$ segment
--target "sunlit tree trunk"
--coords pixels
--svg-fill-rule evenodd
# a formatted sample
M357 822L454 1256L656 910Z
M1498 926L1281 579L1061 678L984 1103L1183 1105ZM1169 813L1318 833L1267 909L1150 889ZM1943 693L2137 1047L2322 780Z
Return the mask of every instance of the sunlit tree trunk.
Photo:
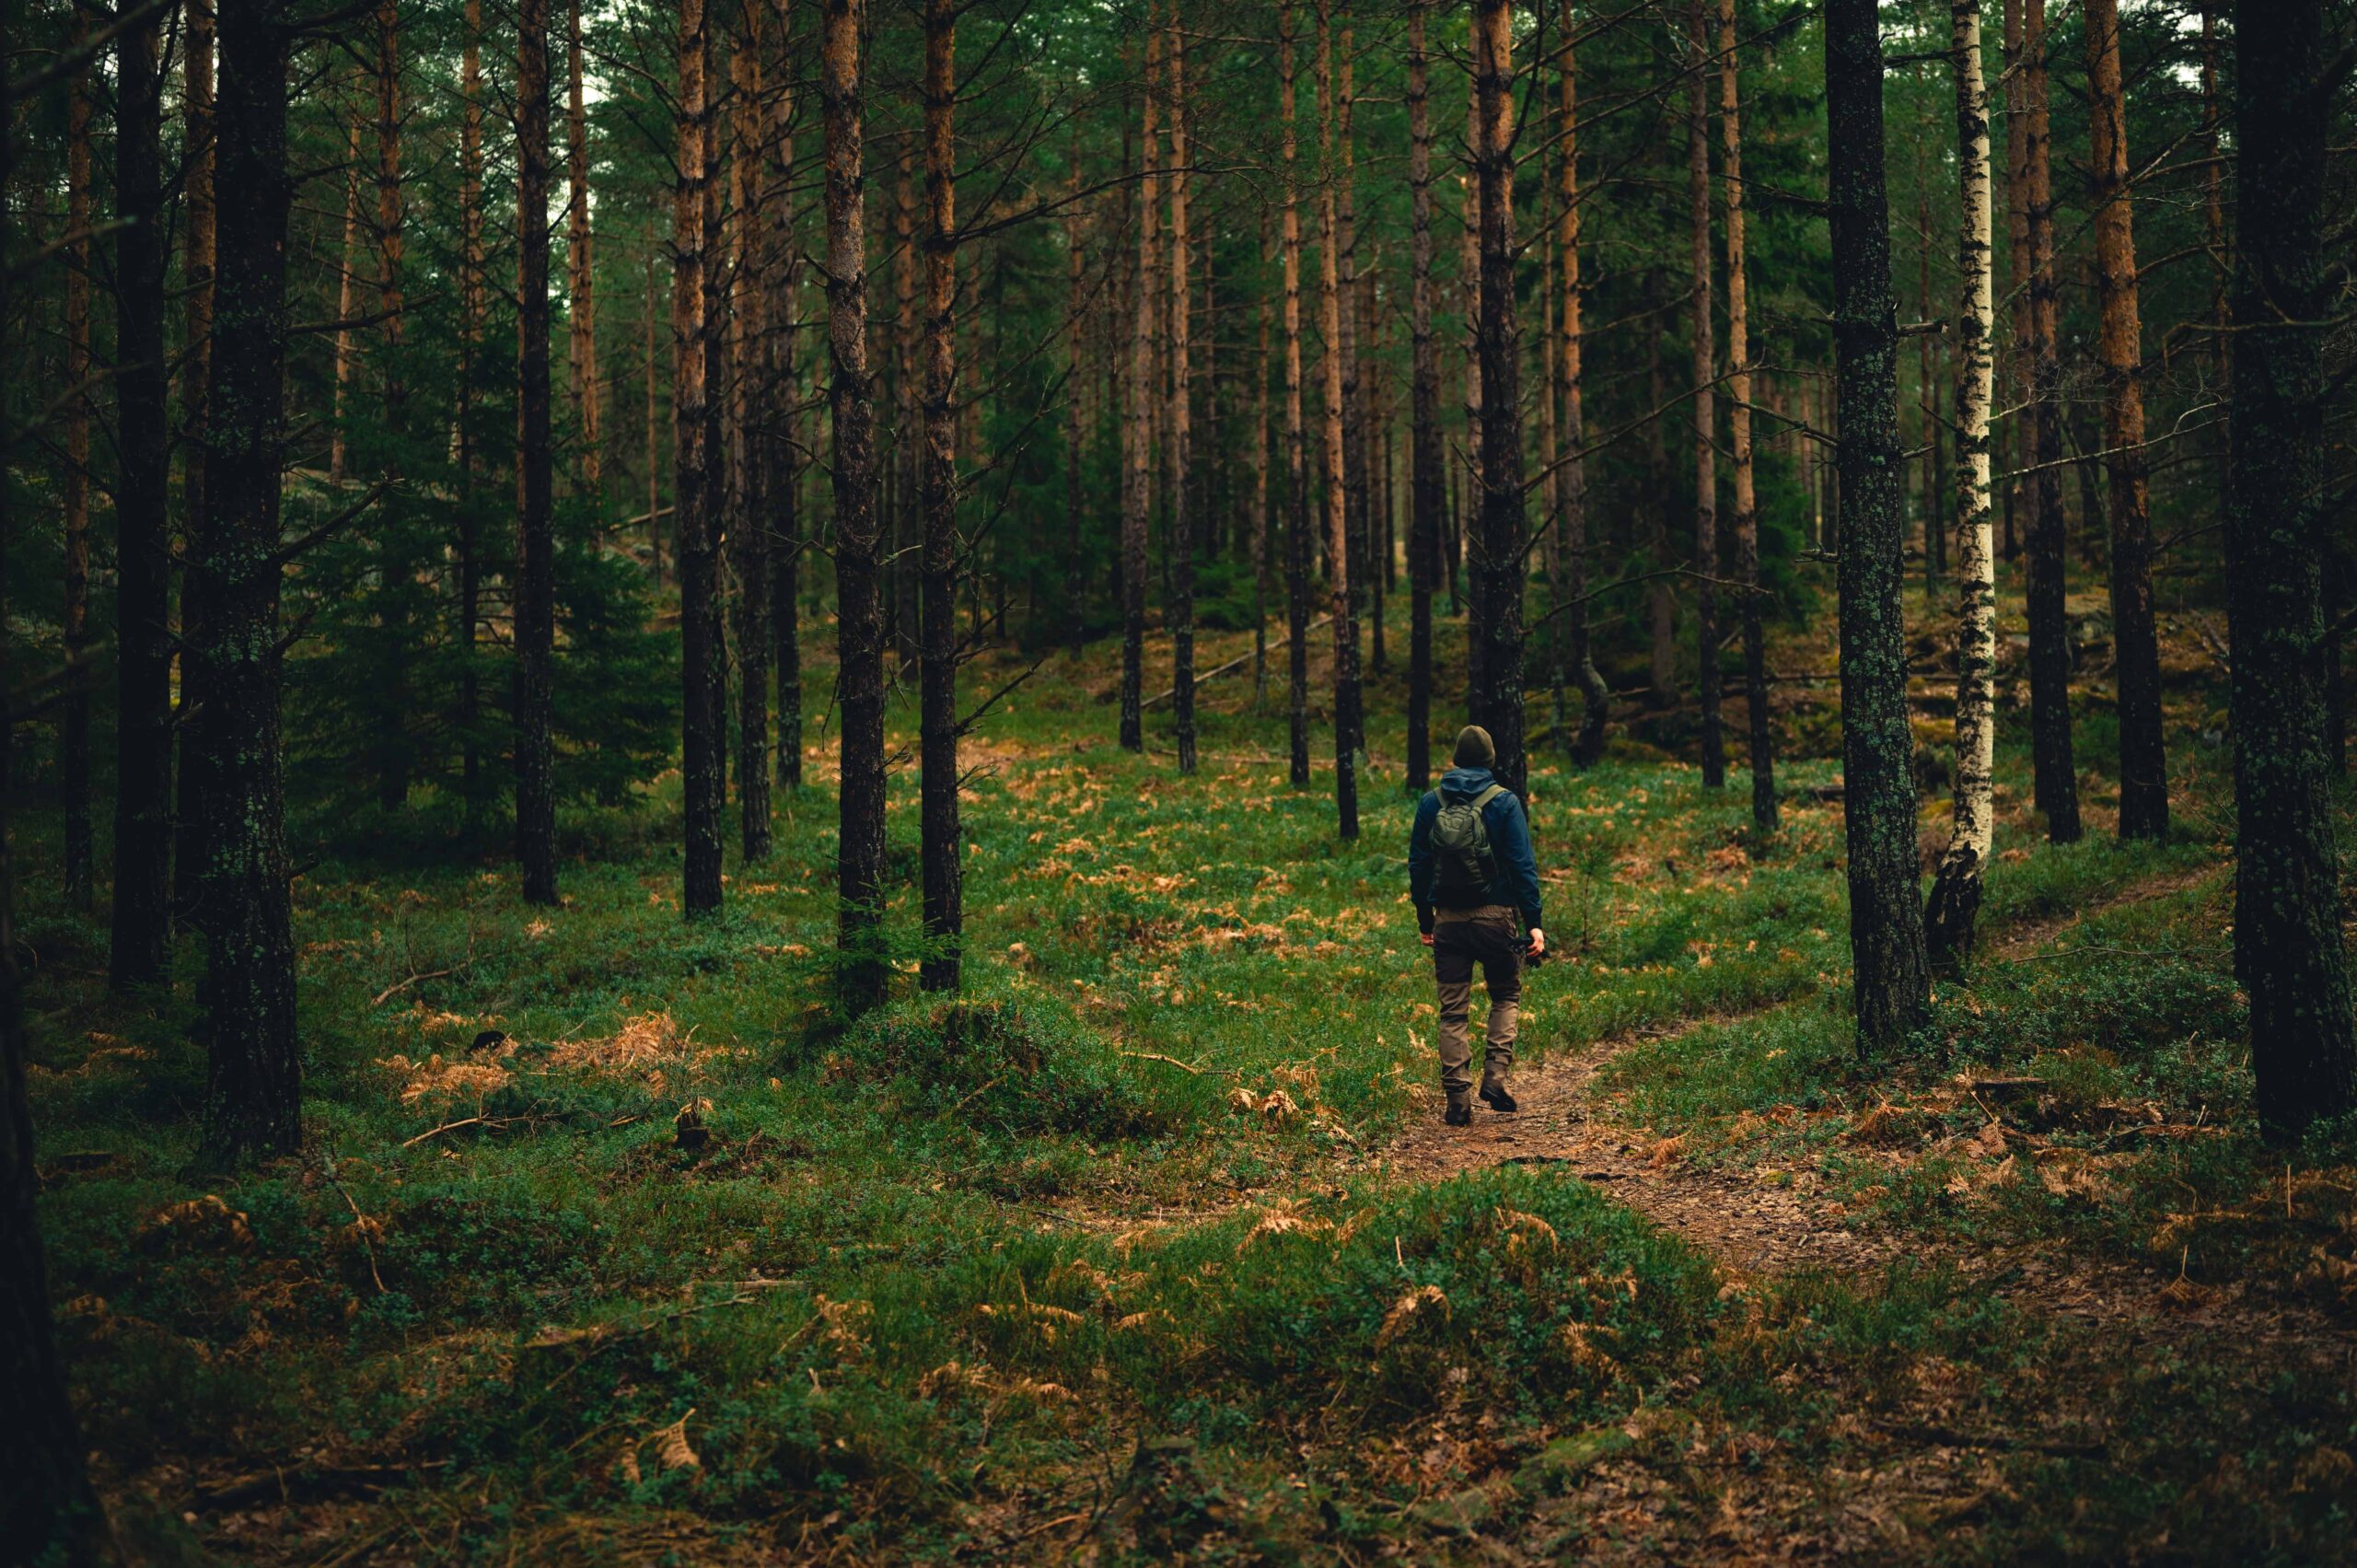
M1689 192L1690 217L1692 411L1696 496L1693 562L1697 578L1697 633L1701 773L1705 788L1724 787L1725 764L1722 726L1717 600L1717 538L1718 528L1714 380L1717 373L1714 334L1708 110L1711 80L1708 63L1711 52L1710 0L1692 0L1688 20L1689 45L1694 60L1689 95Z
M883 1001L888 974L883 950L883 864L885 848L884 654L879 589L881 540L876 513L873 397L866 325L865 238L863 205L863 0L822 0L820 84L825 132L827 254L838 617L840 730L839 933L841 1000L855 1015Z
M2046 819L2051 842L2074 843L2082 834L2070 708L2071 648L2066 603L2065 519L2061 496L2062 430L2059 334L2060 292L2054 245L2045 0L2024 0L2024 150L2029 373L2030 482L2026 491L2026 587L2035 806Z
M767 427L775 401L766 366L770 339L766 266L771 251L768 230L764 0L745 0L731 57L734 127L730 175L736 212L729 317L731 523L726 540L737 591L733 603L737 672L737 786L741 854L747 865L767 860L772 842L769 761L772 483Z
M597 356L589 145L580 0L573 0L568 8L567 47L568 64L568 340L570 389L578 449L578 477L581 489L594 499L600 492L602 467L602 394Z
M64 470L62 480L64 567L63 640L69 673L61 713L59 768L63 811L63 892L69 907L87 911L92 902L94 852L91 804L91 703L81 668L87 657L89 635L89 549L92 205L89 66L86 64L72 74L67 110L67 197L64 296ZM73 48L87 49L87 22L76 19Z
M281 489L284 443L286 233L293 190L287 161L287 77L291 36L273 0L223 0L217 11L222 69L216 122L217 181L237 197L222 206L212 356L212 446L202 534L191 564L206 607L202 656L206 672L206 861L196 909L209 951L203 991L209 1066L200 1162L216 1168L293 1151L301 1140L302 1056L296 1032L295 971L284 826L284 755L280 726Z
M2096 347L2106 389L2104 436L2109 482L2110 579L2120 753L2119 835L2123 839L2164 839L2168 827L2168 794L2151 564L2152 547L2142 393L2139 295L2132 224L2117 0L2086 0L2085 16L2096 258L2100 323Z
M515 123L517 136L518 420L517 465L517 557L514 610L517 838L523 897L530 904L556 903L553 723L554 553L551 412L548 198L550 177L550 96L547 0L519 0Z
M1759 548L1751 420L1753 385L1748 320L1747 214L1744 202L1740 95L1735 0L1719 0L1718 9L1728 313L1729 422L1737 584L1740 594L1753 821L1759 833L1774 833L1779 824L1759 577Z
M1166 526L1172 567L1170 603L1174 661L1173 712L1178 766L1183 775L1196 769L1194 624L1194 532L1190 505L1193 390L1190 247L1186 63L1184 38L1174 11L1167 49L1170 145L1169 241L1169 335L1172 372L1167 449L1169 496Z
M955 30L958 0L925 0L924 19L923 128L925 219L923 231L924 319L921 494L923 514L921 704L923 905L928 947L921 968L921 984L928 991L954 991L959 987L962 931L962 848L958 796L956 599L958 574L955 296Z
M1354 740L1351 728L1358 700L1356 620L1353 598L1346 437L1344 367L1347 358L1341 296L1341 235L1335 183L1335 134L1338 113L1330 9L1322 0L1318 19L1317 76L1321 163L1327 176L1320 193L1320 294L1321 379L1324 389L1321 459L1330 621L1334 642L1336 799L1339 833L1347 841L1358 832Z
M1132 338L1129 364L1126 474L1121 521L1123 655L1119 738L1125 749L1143 752L1143 691L1148 523L1153 494L1153 410L1157 389L1155 375L1155 278L1158 263L1157 90L1162 46L1159 29L1149 29L1145 46L1138 268Z
M2322 690L2320 567L2333 523L2327 499L2326 347L2346 253L2327 238L2328 144L2333 103L2321 0L2276 0L2237 11L2235 114L2237 225L2234 249L2231 487L2227 522L2237 824L2235 934L2238 973L2250 996L2250 1040L2258 1114L2265 1128L2282 1137L2357 1107L2357 1051L2342 932L2327 703Z
M1938 864L1925 914L1926 950L1935 970L1961 971L1972 957L1977 912L1993 835L1993 761L1996 645L1995 568L1991 519L1990 419L1994 392L1991 175L1987 93L1983 75L1980 0L1952 0L1952 52L1956 85L1962 220L1959 250L1956 518L1958 614L1955 763L1952 834Z
M1430 90L1427 37L1428 0L1411 0L1407 99L1410 119L1411 369L1410 463L1411 516L1408 544L1411 611L1406 783L1411 791L1425 790L1431 778L1431 703L1433 681L1433 601L1437 574L1445 461L1439 418L1439 371L1433 319L1434 303Z
M171 733L169 585L172 566L168 513L170 434L165 320L168 250L161 134L164 45L163 17L152 11L122 33L115 48L115 195L121 230L115 241L117 469L112 494L117 553L118 726L111 982L119 990L162 977L168 956ZM270 651L272 719L275 718L275 649Z
M1915 796L1906 692L1906 644L1901 605L1905 532L1898 411L1898 331L1892 285L1884 149L1883 62L1875 0L1826 0L1833 319L1843 438L1838 447L1842 512L1838 569L1848 877L1859 1047L1869 1056L1896 1051L1928 1015L1929 987L1918 890Z
M685 847L683 912L691 917L718 909L722 900L723 726L716 676L720 659L715 517L720 497L714 494L708 353L711 226L706 192L715 125L707 87L711 47L706 0L683 0L679 15L673 252L675 546L681 607L683 723L682 779Z
M1578 176L1576 26L1573 0L1562 0L1557 126L1559 197L1557 246L1560 261L1561 309L1557 324L1560 339L1556 366L1566 457L1559 477L1559 510L1556 520L1564 568L1563 656L1583 694L1583 714L1576 738L1564 738L1575 766L1590 767L1602 757L1610 691L1594 662L1587 610L1587 477L1582 449L1586 441L1583 382L1582 212Z

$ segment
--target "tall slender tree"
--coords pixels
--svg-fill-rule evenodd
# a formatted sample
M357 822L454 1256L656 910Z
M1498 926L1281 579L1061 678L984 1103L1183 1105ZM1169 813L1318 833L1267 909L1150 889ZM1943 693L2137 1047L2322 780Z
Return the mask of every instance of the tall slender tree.
M2151 572L2152 542L2144 425L2138 275L2134 244L2117 0L2087 0L2084 8L2097 292L2100 312L2097 354L2105 388L2104 447L2109 480L2110 579L2120 753L2119 834L2122 839L2160 839L2168 831L2168 796L2157 639Z
M210 347L216 268L218 208L215 150L215 13L212 0L189 0L183 99L184 116L186 246L182 267L187 303L183 360L187 434L181 539L185 553L193 553L193 541L201 536L209 447ZM182 572L180 610L178 703L171 721L179 738L179 767L167 798L174 801L176 822L150 829L159 846L169 839L169 900L183 912L193 905L202 856L201 748L197 720L202 671L195 653L203 610L195 574ZM115 908L119 917L122 909L122 884L118 877ZM115 951L123 950L119 932Z
M1848 881L1859 1045L1869 1055L1895 1050L1927 1016L1929 985L1917 883L1915 798L1906 690L1906 643L1900 596L1904 569L1903 467L1898 432L1897 317L1892 288L1883 115L1884 61L1875 0L1826 0L1827 74L1834 336L1842 428L1838 452L1842 510L1838 570Z
M704 0L684 0L679 11L673 255L675 552L681 604L682 677L683 912L691 918L719 909L722 891L725 728L717 672L721 662L716 516L723 498L715 494L710 400L714 397L709 352L713 229L708 194L715 128L709 85L712 22Z
M1759 547L1751 421L1753 390L1747 270L1747 228L1743 189L1740 72L1734 0L1719 0L1718 11L1728 312L1729 424L1737 582L1741 595L1748 749L1754 826L1761 833L1774 833L1778 825L1759 571Z
M284 756L280 726L281 504L286 324L286 234L294 188L287 163L287 75L293 35L275 0L221 0L217 13L221 71L215 122L218 183L237 197L222 206L212 353L211 435L202 528L190 566L203 604L205 863L196 907L208 954L203 991L209 1065L200 1160L219 1167L292 1151L299 1144L302 1076L284 831Z
M1959 247L1958 353L1956 445L1957 683L1952 832L1938 864L1925 914L1927 951L1934 969L1955 973L1970 960L1983 876L1993 842L1993 761L1996 645L1995 556L1991 500L1991 467L1990 420L1994 393L1992 251L1993 222L1988 99L1982 65L1980 0L1951 0L1952 41L1962 215Z
M1128 365L1128 415L1120 537L1123 641L1120 741L1128 749L1144 751L1143 692L1148 524L1153 494L1153 426L1157 381L1155 374L1155 296L1154 283L1159 260L1158 233L1157 118L1162 36L1150 25L1145 43L1138 261L1133 337Z
M2234 244L2231 485L2227 516L2237 824L2235 932L2238 973L2250 996L2250 1047L2261 1124L2282 1136L2357 1107L2357 1050L2342 931L2327 702L2320 682L2323 626L2320 572L2331 522L2327 500L2324 352L2342 256L2328 239L2325 205L2335 71L2319 0L2277 0L2237 8L2235 104L2236 225Z
M1561 552L1565 567L1562 605L1564 657L1583 692L1583 715L1576 738L1563 738L1575 767L1592 767L1602 756L1611 691L1594 661L1587 602L1588 488L1585 456L1584 319L1581 248L1583 200L1580 188L1575 0L1562 0L1557 123L1559 200L1557 244L1560 256L1561 309L1557 325L1561 340L1556 362L1565 453L1559 480L1559 511L1554 525L1561 534Z
M1482 643L1480 719L1493 738L1498 780L1519 795L1527 792L1523 702L1523 591L1526 532L1513 203L1515 126L1510 0L1475 0L1471 59L1479 134L1474 144L1479 197L1480 305L1478 343L1481 389L1480 552L1479 575L1485 584L1475 603Z
M1171 561L1171 630L1174 660L1173 696L1174 730L1179 772L1190 775L1196 769L1194 619L1195 527L1190 523L1193 392L1189 162L1185 33L1178 23L1175 7L1167 49L1170 163L1169 190L1169 290L1171 378L1167 450L1169 483L1166 529Z
M771 335L766 315L770 294L764 269L770 254L766 172L769 157L765 72L767 0L744 0L730 60L734 125L729 170L736 201L728 319L730 425L730 517L726 543L737 590L733 604L737 677L737 785L741 854L748 865L768 859L772 840L769 779L769 707L772 516L771 445L763 435L774 405L766 363Z
M593 498L599 493L602 472L602 393L596 343L594 241L590 193L591 158L580 0L571 0L567 9L568 366L580 488Z
M466 0L460 77L461 118L459 188L460 232L457 395L454 414L458 503L458 644L459 655L459 724L461 756L461 785L470 827L483 800L480 736L480 676L475 655L481 627L483 565L474 494L478 455L474 418L474 369L483 333L485 305L483 241L481 49L481 0Z
M2023 113L2029 377L2030 449L2025 537L2034 799L2055 844L2075 842L2082 833L2070 710L2071 644L2067 614L2065 544L2061 469L2063 462L2059 278L2056 264L2050 167L2050 125L2045 0L2024 0Z
M1290 781L1295 788L1310 783L1308 732L1309 530L1301 332L1302 236L1299 211L1296 41L1294 0L1279 0L1279 42L1282 157L1283 166L1283 261L1286 487L1286 563L1288 629Z
M163 14L150 10L121 33L116 47L115 194L121 224L115 249L117 470L113 490L117 554L118 720L111 981L117 991L153 981L163 975L168 957L172 728L169 675L173 645L168 615L171 555L168 517L168 362L165 341L167 237L161 147ZM272 711L275 720L275 653L272 653Z
M797 790L804 780L800 616L801 568L805 525L801 510L802 447L799 435L800 388L795 350L800 334L797 302L799 250L791 201L770 229L772 246L768 273L774 298L769 318L769 404L765 424L772 446L769 461L772 489L771 555L772 577L771 604L776 689L777 784ZM791 192L795 179L793 8L789 0L777 0L778 84L771 98L771 191Z
M957 243L954 121L956 24L959 0L925 0L923 96L924 198L921 500L923 514L923 597L921 639L921 848L923 915L927 946L919 978L924 990L955 991L959 987L962 931L962 851L959 803L956 602L961 546L958 532L956 280Z
M82 673L89 641L89 547L92 220L90 64L87 61L72 73L67 112L67 204L65 242L63 521L64 563L63 641L70 673L60 724L60 784L64 807L63 889L69 907L87 911L92 900L94 850L91 806L91 703ZM72 46L77 53L87 52L87 21L77 19Z
M1358 651L1352 580L1344 370L1347 360L1341 295L1341 235L1337 195L1335 134L1340 113L1334 72L1331 0L1318 0L1317 74L1321 155L1319 310L1324 406L1320 476L1324 494L1330 622L1334 642L1336 803L1339 834L1347 841L1358 833L1355 747L1352 727L1358 701Z
M1407 99L1410 118L1411 377L1411 509L1409 555L1411 611L1406 783L1411 791L1423 791L1431 778L1431 702L1434 670L1433 601L1438 565L1445 459L1439 420L1439 370L1433 319L1434 306L1430 80L1427 36L1429 0L1411 0L1409 17L1409 67Z
M837 589L840 814L838 865L840 991L846 1010L857 1014L883 1001L888 974L883 949L883 865L885 847L884 654L879 583L882 541L875 505L876 461L865 275L863 56L864 0L822 0L819 74L824 132L832 466Z
M1695 472L1695 517L1693 560L1697 582L1697 645L1702 783L1707 789L1724 787L1725 764L1722 722L1717 588L1718 557L1717 451L1715 419L1717 361L1714 333L1709 118L1712 0L1692 0L1688 16L1688 44L1692 57L1689 93L1689 175L1691 307L1692 419Z
M556 903L553 738L554 559L549 298L550 78L547 0L518 0L515 127L517 144L518 418L517 459L517 549L515 593L517 833L524 900L532 904Z

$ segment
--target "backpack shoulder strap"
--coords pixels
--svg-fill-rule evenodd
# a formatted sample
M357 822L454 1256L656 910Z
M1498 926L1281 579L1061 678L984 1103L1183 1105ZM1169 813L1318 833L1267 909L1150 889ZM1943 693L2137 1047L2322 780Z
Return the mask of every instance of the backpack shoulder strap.
M1476 812L1485 812L1488 806L1497 797L1507 793L1505 786L1493 783L1480 793L1471 803Z

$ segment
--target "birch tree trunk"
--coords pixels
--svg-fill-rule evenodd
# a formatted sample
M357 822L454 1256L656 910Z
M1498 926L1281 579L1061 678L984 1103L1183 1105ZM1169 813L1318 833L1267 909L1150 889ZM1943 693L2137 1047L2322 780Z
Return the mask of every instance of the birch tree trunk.
M1993 829L1993 760L1996 643L1995 566L1991 520L1990 420L1994 390L1991 174L1987 94L1982 68L1980 0L1951 0L1962 218L1959 250L1956 514L1957 681L1952 832L1938 864L1925 914L1926 952L1935 971L1957 975L1970 963L1984 871L1991 855Z
M2151 565L2152 553L2142 393L2139 294L2131 215L2117 0L2088 0L2084 6L2097 290L2101 321L2096 348L2106 390L2104 437L2109 482L2110 595L2114 631L2120 755L2119 836L2123 839L2165 839L2168 825L2168 793Z
M1523 591L1526 535L1513 208L1514 157L1512 15L1509 0L1475 0L1472 42L1475 100L1480 134L1475 144L1479 189L1480 302L1479 339L1482 419L1480 575L1486 580L1480 604L1482 657L1480 718L1495 744L1497 780L1520 796L1527 795L1527 761L1523 740Z
M1407 96L1410 122L1411 366L1410 463L1411 516L1408 543L1411 612L1406 784L1413 793L1427 789L1431 776L1434 594L1437 574L1445 461L1439 419L1439 375L1433 317L1434 305L1430 88L1427 35L1429 0L1411 0L1409 19L1409 69Z
M1747 308L1747 218L1744 202L1740 95L1735 0L1720 0L1718 10L1728 297L1729 417L1737 581L1740 586L1749 765L1754 826L1761 835L1775 833L1779 826L1759 576L1759 549L1751 422L1753 387Z
M822 0L820 84L825 131L827 253L838 610L841 794L839 843L839 989L844 1010L855 1015L883 1002L888 972L883 949L883 865L885 849L884 655L879 585L881 539L876 513L873 400L866 325L862 104L864 0Z
M2045 0L2024 0L2025 189L2030 373L2030 483L2026 491L2026 575L2035 806L2047 820L2049 841L2060 845L2078 841L2081 828L2070 708L2072 657L2066 603L2065 521L2061 496L2062 428L2059 334L2060 292L2054 248Z
M1696 497L1693 563L1697 577L1698 692L1701 714L1701 763L1704 788L1724 788L1725 765L1721 708L1722 683L1719 661L1715 401L1716 354L1714 342L1708 107L1711 36L1708 0L1692 0L1688 17L1689 41L1693 62L1689 98L1689 176L1690 217L1692 401Z
M923 523L921 648L921 813L923 902L927 947L919 981L927 991L955 991L959 987L962 922L962 845L959 818L955 599L958 577L955 300L955 29L959 0L925 0L924 20L923 130L925 213L923 257L924 319L921 494Z
M1838 572L1848 877L1859 1047L1869 1059L1896 1051L1928 1016L1929 986L1917 882L1916 806L1906 691L1906 645L1901 604L1905 533L1898 407L1898 331L1893 293L1884 147L1884 65L1875 0L1826 0L1833 319L1842 436L1839 450L1841 515Z

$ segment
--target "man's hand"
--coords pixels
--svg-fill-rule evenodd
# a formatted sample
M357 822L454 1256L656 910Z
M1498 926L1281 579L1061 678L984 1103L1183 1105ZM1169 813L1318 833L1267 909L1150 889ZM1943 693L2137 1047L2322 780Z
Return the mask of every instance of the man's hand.
M1434 947L1435 937L1432 932L1420 932L1420 940L1422 945L1428 947Z
M1546 947L1543 930L1534 926L1527 931L1529 956L1535 958L1544 956Z

